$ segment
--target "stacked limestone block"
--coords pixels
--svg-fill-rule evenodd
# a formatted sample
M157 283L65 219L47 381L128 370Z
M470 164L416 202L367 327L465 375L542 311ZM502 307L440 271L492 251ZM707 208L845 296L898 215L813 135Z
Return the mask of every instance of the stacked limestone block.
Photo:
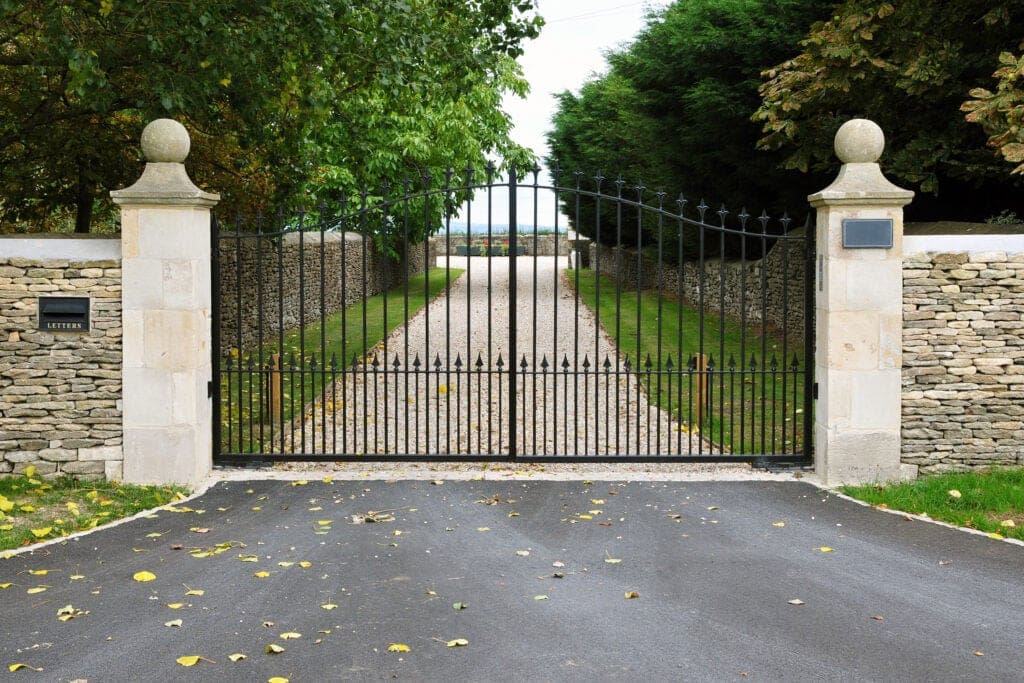
M903 266L904 288L902 461L926 471L958 470L1024 462L1024 254L988 253L935 253L908 255Z
M114 261L42 261L0 257L0 475L21 472L31 464L41 476L71 475L82 478L120 479L122 467L121 378L122 343L120 262ZM54 333L38 330L38 297L47 295L91 297L91 329L87 333Z

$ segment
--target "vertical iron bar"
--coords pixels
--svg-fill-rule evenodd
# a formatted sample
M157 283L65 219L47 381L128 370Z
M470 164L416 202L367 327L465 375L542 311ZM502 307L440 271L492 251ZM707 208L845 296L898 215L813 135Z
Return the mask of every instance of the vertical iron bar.
M349 271L347 259L347 228L346 203L343 198L339 208L340 212L338 228L341 235L340 255L341 259L340 278L341 308L341 362L342 426L342 455L349 455L348 436L349 431L348 420L349 410L356 410L356 402L349 403L346 387L348 374L348 355L349 341L347 324L350 310L348 302L347 284ZM353 428L355 424L355 416L353 412ZM338 416L335 416L335 424Z
M306 359L305 336L306 315L305 310L306 291L305 284L305 255L304 250L305 214L302 210L299 215L298 233L299 237L299 248L298 252L299 264L299 293L300 297L299 306L299 381L300 435L302 442L302 452L306 452L306 424L305 415L306 395L305 391ZM297 417L293 411L292 418ZM312 438L315 442L315 434Z
M514 460L517 456L518 445L517 434L517 403L516 360L518 355L516 339L517 334L517 259L510 259L508 271L509 275L509 389L510 393L509 408L509 457ZM514 165L510 165L509 172L509 235L510 249L514 254L518 249L517 231L517 173Z
M803 408L803 456L810 460L813 453L813 431L815 347L815 318L816 314L815 293L815 273L814 264L816 256L816 228L809 213L805 221L804 245L805 257L803 314L804 314L804 350L803 369L804 385Z
M211 368L212 408L211 421L213 429L213 446L212 455L214 463L218 460L223 450L221 415L221 297L222 289L220 267L220 237L219 224L215 216L211 211L210 220L211 270Z
M236 258L235 263L236 272L235 277L236 299L235 303L236 323L236 342L235 347L237 354L239 376L237 404L238 408L238 421L239 453L246 452L244 437L245 432L244 425L244 396L242 376L244 353L242 331L242 276L241 219L236 217L234 234ZM257 322L260 323L261 313L257 313Z
M321 203L319 215L320 255L320 270L319 274L320 292L320 339L321 361L319 385L314 381L314 387L320 386L314 392L321 405L321 453L326 453L327 433L326 375L327 366L326 347L326 320L327 316L326 295L326 214L326 206Z
M621 333L621 323L622 313L621 306L623 278L623 245L622 241L623 221L622 209L623 205L622 190L624 183L620 175L616 181L616 261L615 276L616 288L615 311L615 331L614 335L615 353L615 406L621 406L619 381L621 364L618 349L625 346ZM617 455L620 451L620 416L616 410L615 425L615 451ZM628 409L626 413L628 419Z

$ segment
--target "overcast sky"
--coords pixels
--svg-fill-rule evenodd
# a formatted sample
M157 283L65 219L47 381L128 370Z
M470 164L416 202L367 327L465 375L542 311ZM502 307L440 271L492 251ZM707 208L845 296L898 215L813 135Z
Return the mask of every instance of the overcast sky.
M538 38L525 44L525 54L518 60L530 85L530 93L525 100L514 96L506 96L503 105L514 121L513 140L530 148L541 158L548 153L544 134L551 129L551 120L556 110L555 94L568 90L576 92L592 74L605 72L604 54L630 42L644 25L648 8L659 8L670 4L670 0L539 0L539 12L546 22ZM553 198L545 197L538 201L538 224L545 226L553 225L554 207ZM520 223L532 222L532 206L528 196L520 198ZM478 208L482 199L474 201L473 222L481 220L486 213ZM505 223L497 217L501 211L495 211L494 223Z

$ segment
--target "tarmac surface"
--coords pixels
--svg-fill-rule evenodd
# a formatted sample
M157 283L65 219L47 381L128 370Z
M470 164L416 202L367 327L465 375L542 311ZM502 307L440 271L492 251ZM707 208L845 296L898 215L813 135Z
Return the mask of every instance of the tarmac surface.
M8 675L12 679L59 681L342 681L353 680L479 681L930 680L1020 681L1024 673L1024 547L865 507L800 481L707 482L336 480L311 479L307 481L222 481L197 498L120 525L0 561L0 666L31 665ZM202 657L189 667L175 661L186 656ZM138 571L155 575L151 581L135 581Z

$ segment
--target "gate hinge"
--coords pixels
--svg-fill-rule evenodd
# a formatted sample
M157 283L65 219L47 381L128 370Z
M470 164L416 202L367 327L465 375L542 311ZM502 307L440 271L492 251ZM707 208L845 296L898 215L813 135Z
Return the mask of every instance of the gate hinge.
M812 392L812 398L816 400L819 398L819 384L816 382L813 383Z

